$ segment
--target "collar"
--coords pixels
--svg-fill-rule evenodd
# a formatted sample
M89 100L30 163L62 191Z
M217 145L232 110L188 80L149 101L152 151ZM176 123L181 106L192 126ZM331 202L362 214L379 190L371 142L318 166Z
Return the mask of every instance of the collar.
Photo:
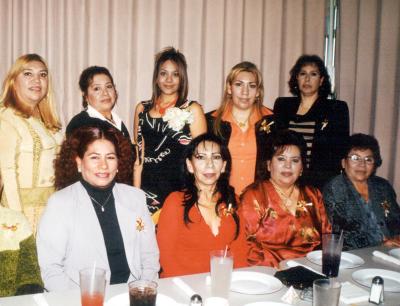
M122 125L122 121L120 117L113 111L111 111L112 117L115 123L115 124L110 121L103 115L90 105L88 105L86 112L87 112L89 116L93 118L97 118L101 120L106 121L117 128L121 131Z

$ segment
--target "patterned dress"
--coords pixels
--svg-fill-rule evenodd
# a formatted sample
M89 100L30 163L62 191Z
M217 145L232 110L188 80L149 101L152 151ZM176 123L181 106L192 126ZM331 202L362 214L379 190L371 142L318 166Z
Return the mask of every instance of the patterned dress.
M248 257L248 262L253 265L261 265L278 267L279 261L304 256L309 252L321 246L321 235L325 233L331 233L331 228L325 210L321 193L315 188L306 186L300 189L299 199L295 215L293 215L284 207L279 196L271 182L265 181L254 185L245 192L242 198L242 206L247 240L250 244L250 249Z
M186 146L190 143L191 139L189 124L185 124L181 130L176 131L169 127L168 123L161 118L153 118L149 113L152 106L151 100L142 102L144 109L139 115L138 134L139 157L143 149L143 139L144 141L144 154L143 167L141 181L141 188L146 194L146 200L150 212L154 214L160 210L166 197L173 191L181 190L181 171L183 168L183 163L182 156ZM184 109L192 103L186 102L179 108Z

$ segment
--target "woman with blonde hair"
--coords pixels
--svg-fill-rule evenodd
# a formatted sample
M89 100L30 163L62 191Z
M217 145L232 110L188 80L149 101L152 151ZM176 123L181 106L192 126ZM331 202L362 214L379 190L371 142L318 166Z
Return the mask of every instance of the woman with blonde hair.
M62 140L61 125L55 110L55 103L47 65L43 58L36 54L27 54L18 58L8 73L3 84L3 89L0 99L0 161L1 191L1 205L24 213L28 219L35 233L37 223L48 198L54 191L54 170L53 163Z
M244 61L234 66L231 70L226 79L225 89L221 105L217 110L207 113L206 117L209 131L219 136L228 147L232 157L232 171L230 180L230 184L234 187L237 194L240 194L246 186L254 182L256 163L261 153L266 137L274 126L272 111L263 105L264 87L261 73L254 63Z

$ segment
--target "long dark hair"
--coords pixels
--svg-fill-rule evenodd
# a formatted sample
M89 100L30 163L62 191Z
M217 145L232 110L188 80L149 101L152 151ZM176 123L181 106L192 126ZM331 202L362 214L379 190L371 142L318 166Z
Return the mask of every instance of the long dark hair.
M186 159L191 160L194 155L196 154L198 146L207 142L211 142L217 145L220 149L222 160L226 162L225 171L220 176L216 184L214 194L218 194L220 195L217 201L215 209L216 214L219 215L219 206L224 203L228 206L231 203L233 211L232 215L236 224L235 240L237 238L240 231L239 218L236 212L238 207L233 186L229 186L229 180L231 168L231 157L228 148L223 143L220 138L213 134L207 133L208 134L203 134L193 139L186 149L184 155L183 171L184 175L184 221L186 225L192 222L189 217L189 213L192 208L198 201L198 193L199 191L195 183L195 179L194 174L189 172L186 163Z

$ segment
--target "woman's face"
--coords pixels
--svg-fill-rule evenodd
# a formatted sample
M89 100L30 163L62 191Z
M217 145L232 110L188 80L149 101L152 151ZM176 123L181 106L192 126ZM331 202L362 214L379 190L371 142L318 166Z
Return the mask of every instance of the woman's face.
M48 89L48 73L47 69L43 63L38 61L31 61L24 66L22 70L17 76L14 84L14 88L19 99L24 103L30 105L35 106L46 96Z
M363 150L357 149L352 149L346 158L342 159L342 166L345 170L345 172L348 177L352 182L361 183L365 183L369 177L374 171L375 167L375 163L373 153L370 149Z
M276 153L271 160L267 161L267 168L270 173L271 178L279 187L284 188L288 188L295 184L297 180L301 174L303 169L302 161L300 151L298 147L294 145L288 145L284 151Z
M168 60L161 64L159 71L157 79L157 84L161 91L163 95L167 95L168 96L173 95L177 95L179 87L180 81L179 72L176 63L170 60Z
M245 71L241 71L236 77L231 84L227 86L227 91L232 97L233 106L238 109L247 110L251 108L259 94L256 77L253 73Z
M213 188L216 184L221 174L225 171L226 163L222 158L219 145L213 142L206 141L201 143L197 146L196 150L191 159L186 159L187 168L189 172L194 174L196 186L200 189L206 189Z
M81 173L84 180L93 186L100 188L107 187L114 179L118 171L118 160L114 145L110 141L103 139L99 139L89 145L82 159L79 157L76 158L77 166Z
M298 87L300 92L303 96L312 96L318 94L319 87L322 85L323 81L323 77L321 77L320 72L317 66L312 64L310 64L302 67L300 71L297 76Z
M86 94L85 98L89 105L90 105L103 115L110 115L111 111L114 106L116 101L117 95L114 85L108 75L102 74L96 74L91 81Z

